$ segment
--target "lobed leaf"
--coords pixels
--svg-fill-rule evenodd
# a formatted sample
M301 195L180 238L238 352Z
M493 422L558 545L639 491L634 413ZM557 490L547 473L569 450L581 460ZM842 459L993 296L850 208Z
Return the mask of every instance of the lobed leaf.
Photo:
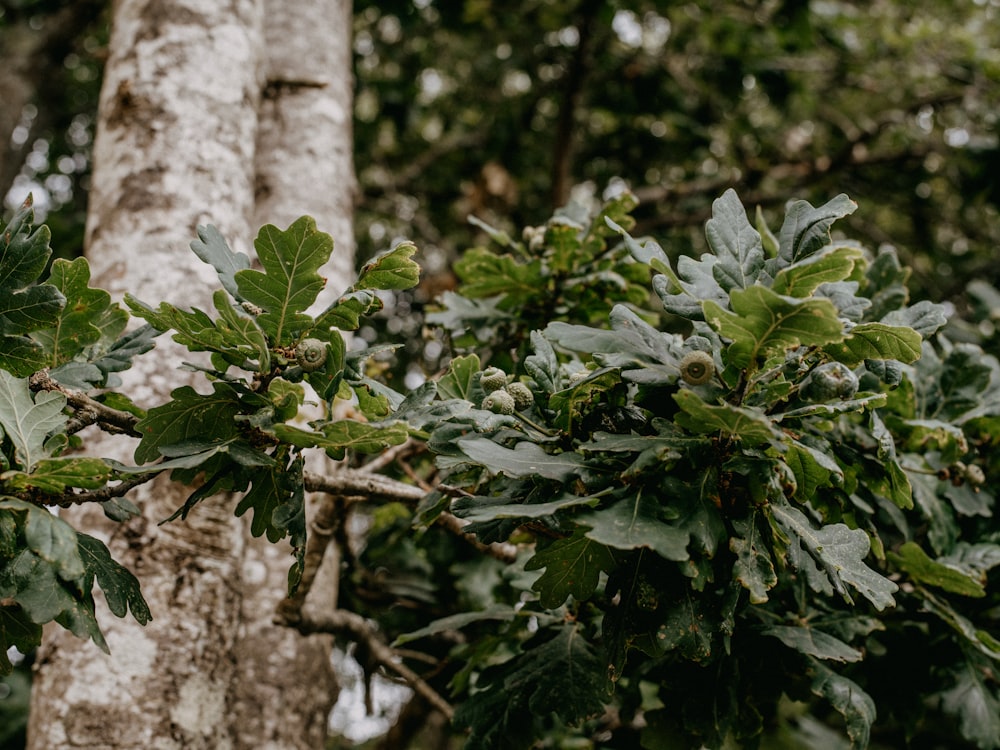
M97 489L103 486L111 476L111 467L103 460L98 458L75 457L71 458L49 458L39 460L30 473L15 471L4 472L0 477L8 487L22 489L33 488L45 493L56 495L62 493L68 488Z
M768 540L762 539L755 512L748 520L733 520L733 534L729 543L730 549L736 556L733 569L734 577L749 593L749 599L752 604L761 604L768 601L768 591L774 587L778 581L768 549Z
M124 618L129 611L137 622L143 626L153 619L148 605L142 596L138 580L129 570L115 561L102 541L83 533L78 533L78 543L81 556L88 574L94 577L103 591L109 608L117 617Z
M846 245L834 245L783 268L775 276L771 289L776 293L797 298L809 297L823 284L840 282L848 278L854 272L856 264L863 259L863 251L859 248Z
M725 291L730 292L735 289L745 289L755 283L764 267L764 251L761 236L747 219L746 212L735 190L730 188L719 198L714 201L712 207L712 217L706 223L706 236L717 261L712 267L713 276Z
M845 721L847 733L851 741L851 747L863 750L868 747L871 729L876 717L876 708L873 699L853 681L836 673L818 661L811 659L810 671L812 675L811 691L816 695L828 701L832 707L842 715Z
M532 588L539 593L541 606L552 610L560 606L571 596L577 601L585 601L592 596L597 587L601 572L612 570L615 564L613 555L607 546L587 537L581 529L569 538L557 540L537 552L525 563L525 571L545 569L544 573L533 583Z
M240 296L265 311L256 317L258 323L274 344L283 346L292 343L301 333L314 327L314 319L303 313L314 301L326 282L317 272L328 260L333 250L333 240L329 235L317 230L314 218L303 216L294 222L284 231L270 224L262 227L254 243L263 271L244 269L235 272L234 277Z
M193 241L189 244L193 252L204 262L212 265L215 269L224 288L236 301L242 301L235 276L237 272L251 268L251 262L248 256L243 253L233 252L224 238L214 225L197 226L198 240Z
M648 548L662 557L674 561L684 561L690 558L687 549L689 538L688 532L664 522L661 518L660 503L653 497L639 493L616 502L609 507L576 516L574 520L577 524L590 528L584 536L608 547L625 550Z
M830 228L835 221L853 213L857 208L857 204L845 195L841 194L817 208L806 201L800 200L794 201L787 207L784 220L778 235L779 245L779 258L787 263L799 260L820 250L831 241Z
M33 213L30 195L0 234L0 367L18 376L26 376L48 364L47 352L24 334L54 326L65 304L65 298L55 286L49 284L35 285L43 272L52 251L49 246L50 232L44 225L32 231Z
M455 271L463 281L462 294L473 299L503 294L508 300L523 300L542 292L543 279L541 261L535 260L525 263L520 263L510 254L498 255L484 248L472 248L464 253L462 257L455 265Z
M754 286L744 290L733 291L729 298L732 311L727 311L711 300L703 302L705 318L719 334L732 341L729 350L729 361L739 367L749 367L760 357L766 357L800 345L819 346L841 341L844 337L843 328L837 310L828 299L798 300L781 296L762 286Z
M201 395L188 385L171 392L171 401L149 410L144 418L136 424L136 428L143 436L133 456L138 464L145 464L162 456L161 449L169 445L210 435L219 442L239 436L239 431L235 418L242 408L238 393L226 383L215 383L211 394Z
M980 598L986 595L985 590L980 582L966 573L951 566L931 559L916 542L908 541L901 546L897 552L889 552L887 556L889 561L915 581L937 587L949 592L969 597Z
M895 604L892 594L898 590L898 586L866 565L864 560L870 549L870 541L866 533L858 529L851 529L843 524L829 524L816 530L802 512L792 506L772 504L770 508L773 517L782 531L789 535L793 544L799 544L821 567L835 589L849 600L844 584L852 586L868 599L879 610Z
M368 289L377 290L404 290L415 286L419 280L420 268L410 257L418 251L412 242L402 242L391 249L378 255L366 263L361 269L358 281L353 285L352 290Z
M41 459L49 455L44 446L47 436L63 429L67 418L62 412L66 404L66 397L57 391L46 391L33 395L28 386L27 380L16 377L9 372L0 370L0 426L13 443L16 460L25 471L30 472Z
M300 447L321 447L334 459L343 459L348 449L363 453L375 453L405 442L409 435L408 426L402 422L369 423L346 419L323 424L322 432L308 431L289 425L277 424L272 427L272 433L281 440Z
M768 636L775 637L787 646L803 654L820 659L842 662L857 662L862 660L863 656L861 651L850 646L839 639L827 633L820 631L807 622L799 626L769 626L763 629L763 634Z
M89 288L90 269L86 259L81 257L73 260L57 259L53 262L47 283L60 291L66 301L52 327L34 331L30 337L41 345L49 358L48 367L54 368L71 360L82 353L87 347L101 340L104 326L119 324L114 314L119 308L111 303L111 296L104 290Z
M674 393L672 397L681 410L675 417L675 421L690 432L702 434L720 433L728 438L742 442L748 445L755 445L777 439L779 435L770 421L762 412L756 409L736 406L726 403L715 405L706 404L693 390L685 389Z
M905 364L913 362L921 356L921 335L911 328L886 325L882 323L861 323L852 329L847 337L840 341L833 341L824 346L824 351L834 359L853 368L866 360L897 360Z

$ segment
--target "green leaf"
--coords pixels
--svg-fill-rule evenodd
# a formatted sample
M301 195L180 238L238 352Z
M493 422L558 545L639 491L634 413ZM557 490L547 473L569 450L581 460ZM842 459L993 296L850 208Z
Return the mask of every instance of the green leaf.
M888 325L911 328L915 330L924 338L928 338L948 323L948 306L923 300L901 310L893 310L883 317L881 322Z
M292 223L285 231L271 225L262 226L254 244L263 271L248 269L236 271L234 275L238 290L244 299L264 310L255 320L276 345L289 345L302 333L309 330L315 325L313 319L303 312L313 303L326 282L316 271L328 261L333 249L333 240L329 235L318 231L314 219L304 216Z
M454 399L470 400L470 394L475 381L475 376L481 369L480 358L474 353L469 355L456 357L451 360L447 371L438 381L438 391L443 398Z
M391 446L405 442L409 435L408 425L403 422L368 423L347 419L343 419L322 425L322 432L308 431L289 425L277 424L272 429L273 434L281 440L300 447L321 447L332 457L338 460L344 458L348 449L363 453L377 453Z
M885 469L884 476L876 478L871 487L877 492L888 498L898 506L905 510L913 507L912 487L908 477L897 460L894 438L882 420L877 411L873 410L870 416L871 435L875 438L877 449L876 454Z
M124 371L130 368L134 358L152 349L154 345L153 339L160 333L151 325L143 325L117 339L106 352L94 359L93 364L105 374ZM122 315L127 318L127 313L121 309ZM53 371L53 377L57 376Z
M264 373L270 370L270 350L266 336L253 317L242 312L230 303L224 291L218 289L213 295L213 304L221 316L215 324L228 348L216 351L226 354L234 349L249 360L257 362L256 371Z
M525 571L546 570L534 583L532 588L539 593L541 606L552 610L562 605L570 595L577 601L587 600L596 591L601 571L611 571L615 564L614 557L608 547L587 537L581 528L571 537L557 540L537 552L525 563Z
M459 499L453 506L453 511L462 518L472 522L482 522L505 518L536 519L553 515L559 511L584 505L594 505L599 499L592 496L580 496L569 494L564 494L556 499L540 503L510 502L507 496L491 497L483 497L479 496Z
M897 552L889 552L887 556L890 562L909 576L914 581L937 587L955 594L977 598L983 597L986 593L981 583L963 571L931 559L916 542L909 541L903 544Z
M393 648L433 635L457 631L470 624L485 621L510 621L518 617L518 613L514 608L503 606L497 606L496 608L483 611L477 611L461 612L434 620L429 625L396 637L392 644Z
M18 500L8 499L0 502L0 509L24 514L24 536L27 548L52 568L62 580L72 583L79 583L85 572L79 553L75 530L64 521L43 508Z
M857 204L842 193L822 206L817 208L802 200L792 202L786 210L785 218L779 233L779 258L787 263L806 257L820 250L830 242L830 228L836 220L851 214L856 210Z
M574 522L591 528L585 535L590 539L608 547L627 550L646 547L668 560L683 561L689 558L687 547L689 536L687 532L662 521L660 501L647 495L637 494L632 497L620 500L607 508L577 516Z
M815 659L810 659L810 672L812 677L811 690L814 694L828 701L833 708L843 716L852 748L863 750L868 747L871 727L876 717L876 709L874 701L861 687L851 680L838 674Z
M484 248L471 248L465 252L453 268L462 280L462 295L473 299L501 294L512 299L522 300L541 293L543 281L540 260L533 260L527 263L518 263L511 254L498 255Z
M0 570L0 598L10 598L22 607L26 615L35 623L43 624L54 620L81 638L91 638L103 651L108 652L108 648L95 617L93 598L89 592L81 592L74 586L61 579L57 574L58 569L26 548Z
M79 548L87 573L95 577L98 584L103 591L109 608L113 614L123 619L129 611L140 625L146 625L152 618L149 608L141 594L138 580L130 571L115 561L102 541L85 534L78 533Z
M821 284L838 282L846 279L853 273L856 263L863 259L863 251L859 248L841 245L827 247L821 252L803 259L784 268L777 274L770 289L776 293L797 298L810 297Z
M23 334L54 326L66 300L56 287L49 284L35 285L42 273L51 254L49 229L43 226L32 231L33 213L30 195L0 235L0 367L18 376L26 376L48 364L48 355L41 347Z
M951 688L941 693L942 707L944 711L958 718L960 731L963 737L981 748L1000 748L1000 700L997 696L995 686L992 690L985 677L990 667L964 658L952 673L955 681Z
M60 291L66 301L53 327L35 331L30 337L41 344L49 358L48 366L54 368L76 357L87 347L98 342L102 336L101 326L110 311L118 307L111 304L111 297L106 291L89 288L90 268L85 258L80 257L73 260L57 259L53 262L48 283Z
M737 556L733 569L734 576L749 593L749 599L752 604L761 604L768 601L768 591L774 587L778 581L768 549L768 539L762 538L756 515L754 512L748 520L733 520L733 535L729 541L730 550Z
M867 359L876 360L897 360L905 364L913 362L921 356L921 335L911 328L887 325L880 323L861 323L853 328L845 339L840 342L832 341L824 346L824 350L834 359L853 368Z
M16 648L22 653L29 654L41 644L42 625L32 622L21 607L0 605L0 676L10 674L13 666L8 655L9 649Z
M12 336L0 334L0 369L11 373L16 376L25 377L45 367L48 359L44 349L38 344L26 336Z
M673 398L682 411L675 416L675 421L687 430L699 434L710 434L718 432L732 439L740 441L748 445L756 445L776 439L780 437L768 418L757 409L736 406L726 403L719 405L706 404L693 390L686 389L673 393Z
M382 300L369 290L359 290L345 293L326 309L316 320L316 328L328 330L334 328L341 330L358 330L362 316L370 315L382 309L383 305Z
M30 473L11 471L3 473L0 477L7 485L13 488L25 489L31 487L48 494L61 494L68 488L98 489L103 486L111 476L111 467L100 458L76 457L74 458L62 458L40 459Z
M251 475L252 487L243 495L235 510L236 516L243 516L248 510L253 509L253 518L251 524L251 533L257 538L266 533L269 541L275 544L285 536L285 529L276 527L273 521L274 513L281 505L290 501L293 488L287 480L283 467L265 467Z
M240 433L235 418L242 408L237 392L230 386L224 383L214 383L212 394L201 395L188 385L171 392L171 401L149 410L144 418L136 424L136 428L143 436L135 451L134 457L137 463L144 464L159 458L163 447L193 439L199 439L209 435L218 442L237 437Z
M48 455L44 445L47 436L63 429L67 419L61 412L66 404L66 396L54 391L44 391L33 396L28 386L27 380L18 378L6 371L0 371L0 426L13 443L16 460L24 470L30 472L37 462Z
M559 372L559 364L552 346L539 331L532 331L530 337L533 353L526 358L524 364L525 370L535 381L542 390L550 394L556 392L561 386L561 380Z
M584 464L583 460L579 455L572 453L549 454L536 444L526 441L521 441L512 449L501 446L486 438L470 438L458 440L458 447L472 461L485 467L493 474L502 473L513 478L536 476L561 481L566 481L577 475Z
M854 662L861 661L863 657L862 652L852 647L835 637L819 630L807 623L797 626L770 626L763 629L762 634L777 638L788 647L802 653L820 659L842 662Z
M766 357L800 345L817 346L840 341L844 338L843 327L836 308L828 299L797 300L781 296L762 286L755 286L732 292L730 296L731 313L710 300L703 302L705 318L720 334L733 342L729 349L729 361L739 367L746 367L756 362L759 357Z
M708 243L719 261L712 267L712 274L726 292L736 289L744 289L754 284L764 267L764 252L761 237L747 219L746 212L735 191L730 188L712 204L712 218L706 222L706 232Z
M675 650L684 658L696 663L704 663L712 655L713 645L713 636L719 629L718 615L711 611L712 603L694 593L685 589L676 600L660 604L663 620L652 636L651 643L639 646L652 655L661 655Z
M235 278L237 272L251 268L251 263L249 257L242 253L233 252L224 238L214 225L197 226L197 232L199 239L191 242L190 246L193 252L204 262L213 265L225 290L236 300L242 300Z
M682 256L678 259L676 273L667 266L663 267L654 258L650 263L663 272L653 278L653 287L667 312L692 320L705 320L704 304L709 301L717 305L724 305L728 303L729 297L714 276L713 269L718 260L714 255L704 254L699 261L687 256Z
M575 624L566 624L553 638L533 646L505 664L482 675L477 690L458 706L454 719L455 727L470 730L463 746L468 750L477 750L530 747L536 734L535 721L555 714L561 724L572 724L604 710L604 681L594 679L593 675L602 673L602 662Z
M364 265L360 272L358 281L353 285L352 290L363 289L386 290L402 290L411 288L419 282L420 268L410 257L418 251L412 242L403 242L386 252L378 255Z
M844 584L854 587L879 610L895 604L892 594L898 590L898 586L868 567L864 561L870 549L870 540L863 530L849 528L843 524L832 524L816 529L802 512L791 506L771 504L771 512L781 531L789 536L792 544L797 544L820 565L836 591L850 601Z
M822 451L791 439L787 446L784 458L796 479L795 497L803 502L810 500L819 488L843 482L844 472L834 459Z

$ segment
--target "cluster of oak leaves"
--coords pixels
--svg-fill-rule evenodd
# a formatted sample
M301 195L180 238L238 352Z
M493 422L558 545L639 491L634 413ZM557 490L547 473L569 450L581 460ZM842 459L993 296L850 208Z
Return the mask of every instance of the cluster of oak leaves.
M366 264L353 285L318 316L307 312L326 282L318 273L334 246L307 216L283 230L267 225L255 240L257 267L208 226L191 247L221 280L209 312L125 298L130 313L90 285L86 259L52 262L47 228L33 227L30 202L17 212L0 237L0 668L10 670L6 649L33 649L51 620L106 648L94 611L95 581L115 615L151 618L134 575L113 560L104 543L73 528L48 509L73 503L98 502L110 518L123 522L139 512L126 491L163 471L193 489L177 520L214 493L235 492L236 514L252 513L252 533L292 543L291 593L302 579L306 541L304 451L321 449L351 472L391 448L406 466L384 467L396 482L426 488L417 505L387 495L350 507L369 518L369 536L347 552L341 606L368 617L393 644L421 650L436 665L423 679L455 706L454 722L470 747L526 747L539 738L653 748L829 740L832 731L856 748L918 736L957 738L979 748L1000 748L999 533L987 477L998 467L993 448L1000 430L1000 365L974 342L951 340L945 306L909 300L906 271L890 248L873 253L830 233L833 223L856 209L844 195L820 207L793 201L775 234L758 211L753 225L734 191L716 200L706 231L709 253L672 259L656 242L631 237L633 197L620 195L593 213L572 205L518 240L492 231L497 249L472 248L456 264L459 285L426 318L448 334L457 353L445 371L405 394L380 377L393 344L350 350L342 338L419 280L413 244L401 243ZM132 403L117 377L165 331L203 359L184 365L204 379L149 410ZM134 466L87 455L87 426L134 436ZM305 424L298 415L307 400L320 403L324 416Z

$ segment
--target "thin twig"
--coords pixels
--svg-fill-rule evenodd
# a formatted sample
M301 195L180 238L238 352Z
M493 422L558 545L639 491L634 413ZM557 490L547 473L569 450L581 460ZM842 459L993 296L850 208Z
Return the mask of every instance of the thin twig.
M467 532L465 528L469 522L463 520L448 512L442 512L437 518L437 523L449 531L460 536L481 552L508 564L517 561L518 549L516 545L510 543L496 542L485 544L479 541L474 534Z
M111 408L82 393L68 388L51 379L47 371L35 372L29 379L29 387L34 391L55 391L65 395L68 404L78 411L77 419L82 423L94 419L89 423L96 423L103 429L110 432L119 432L138 438L144 437L134 428L140 418L128 412Z
M66 495L58 499L56 504L64 507L93 502L104 502L110 499L123 496L133 489L156 478L159 473L149 473L122 480L114 486L106 486L97 490Z
M295 623L280 623L296 628L301 634L327 633L344 636L363 644L378 663L402 677L412 688L418 694L450 720L454 717L454 708L422 678L399 660L399 655L384 642L373 624L365 618L355 613L344 610L337 610L322 615L304 617Z

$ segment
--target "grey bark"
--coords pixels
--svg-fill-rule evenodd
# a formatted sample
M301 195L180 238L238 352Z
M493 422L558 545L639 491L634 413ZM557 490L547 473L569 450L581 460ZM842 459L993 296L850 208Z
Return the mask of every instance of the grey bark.
M324 270L328 294L339 294L348 285L353 265L353 205L354 183L351 134L353 89L350 76L351 2L340 0L288 3L281 0L265 0L265 47L267 54L262 71L263 93L259 108L256 157L254 226L273 224L283 228L305 213L315 218L319 229L332 235L336 246L332 260ZM333 638L323 634L304 638L292 629L276 631L270 620L254 616L256 612L274 612L285 591L289 553L261 539L249 539L244 568L265 577L259 582L246 575L242 595L243 613L241 631L234 653L241 679L235 684L235 728L238 747L253 747L263 737L271 738L274 747L319 747L326 732L326 721L337 692L330 659ZM339 567L336 556L328 553L309 598L317 607L332 608L336 602ZM259 679L256 675L279 672L288 654L298 654L310 672L310 680ZM315 719L305 733L308 744L299 745L304 729L285 718L295 714ZM312 457L311 469L323 472L322 455ZM308 497L307 518L313 518L316 498ZM261 704L273 708L261 712Z
M29 730L29 749L57 748L320 748L326 733L326 715L336 690L328 659L329 641L295 638L269 624L291 560L286 549L264 547L249 539L247 527L232 516L233 498L219 497L202 502L185 522L156 525L182 504L190 490L162 480L132 496L144 516L114 528L92 512L78 512L70 522L106 539L115 557L137 574L155 619L145 628L98 611L112 652L111 657L57 629L48 632L38 659ZM115 5L110 53L101 96L86 244L95 282L119 298L128 290L147 302L206 307L218 278L187 249L198 224L214 223L237 251L250 252L251 231L260 217L254 198L259 166L269 161L258 149L273 149L280 140L264 138L271 117L260 107L272 66L264 29L289 9L281 2L266 10L264 0L120 0ZM322 44L343 45L328 66L311 66L309 75L331 80L315 92L345 98L318 107L350 114L349 68L343 63L349 47L349 4L299 0L292 4L330 33ZM124 391L146 406L164 402L184 378L176 367L190 356L162 335L156 348L125 375ZM328 217L308 205L298 209L285 198L273 221L284 227L297 214L313 211L324 230L343 234L342 254L350 248L350 220L342 215L346 203L333 198ZM129 460L126 447L94 432L91 452ZM338 161L334 183L351 184L349 152L346 167ZM295 139L302 135L289 127L280 136ZM306 60L318 46L299 49Z

